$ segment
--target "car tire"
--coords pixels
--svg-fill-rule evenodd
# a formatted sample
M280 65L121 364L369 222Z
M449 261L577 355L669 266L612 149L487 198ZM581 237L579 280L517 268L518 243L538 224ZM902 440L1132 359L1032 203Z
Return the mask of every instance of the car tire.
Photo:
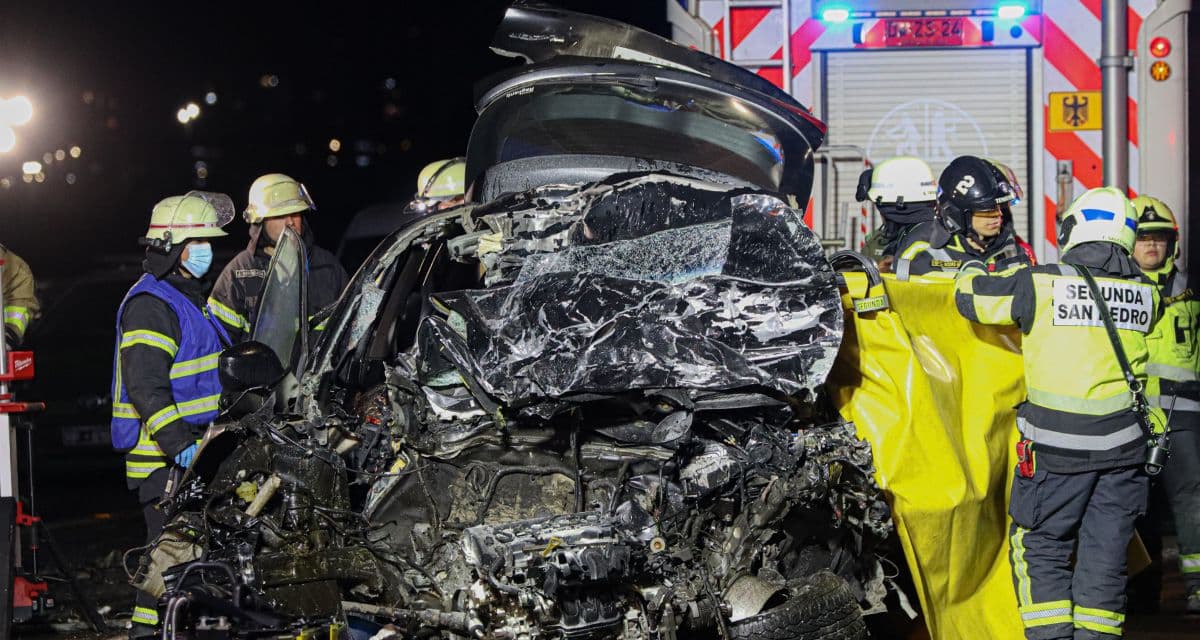
M785 640L861 640L869 637L860 608L845 581L828 571L821 571L811 576L789 583L787 601L763 612L729 625L730 637L736 639Z

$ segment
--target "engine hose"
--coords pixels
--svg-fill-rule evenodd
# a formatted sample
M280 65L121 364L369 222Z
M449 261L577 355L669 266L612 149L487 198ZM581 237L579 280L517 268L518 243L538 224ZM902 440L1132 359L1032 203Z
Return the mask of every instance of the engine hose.
M504 593L515 596L519 596L520 592L519 588L513 586L500 583L496 576L497 571L504 565L504 557L498 557L490 569L487 573L488 583L498 590Z

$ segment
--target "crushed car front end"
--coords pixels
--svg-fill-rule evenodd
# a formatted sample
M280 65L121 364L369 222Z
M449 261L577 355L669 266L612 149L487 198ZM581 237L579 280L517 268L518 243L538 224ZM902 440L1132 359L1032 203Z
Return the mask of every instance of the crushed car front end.
M170 504L174 517L144 574L163 597L168 628L251 638L365 620L390 624L403 637L551 638L862 637L862 608L880 605L883 576L875 550L890 532L889 510L872 478L871 451L822 399L821 389L842 340L843 318L836 276L795 202L806 202L820 123L775 88L628 27L566 12L517 6L497 36L532 63L485 85L468 161L474 203L431 215L393 233L358 271L310 353L286 411L266 400L210 434L197 464Z

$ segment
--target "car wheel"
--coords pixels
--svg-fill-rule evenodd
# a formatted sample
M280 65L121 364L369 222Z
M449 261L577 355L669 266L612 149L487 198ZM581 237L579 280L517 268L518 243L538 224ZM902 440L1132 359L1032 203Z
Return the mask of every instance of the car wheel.
M811 576L790 583L785 601L763 612L729 625L730 637L737 639L786 640L861 640L869 637L860 608L844 580L827 571L822 571Z

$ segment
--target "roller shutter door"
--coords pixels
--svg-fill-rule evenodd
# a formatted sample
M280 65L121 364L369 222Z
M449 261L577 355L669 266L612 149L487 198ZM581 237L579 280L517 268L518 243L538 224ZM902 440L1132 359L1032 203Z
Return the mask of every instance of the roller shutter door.
M968 154L992 158L1010 166L1016 173L1027 198L1014 208L1016 232L1027 239L1033 237L1027 206L1030 195L1029 171L1028 52L1023 49L965 49L961 50L906 50L831 52L825 56L823 74L825 88L822 114L829 127L828 142L832 145L855 145L865 149L868 157L874 164L896 155L916 155L930 164L936 175L956 156ZM838 200L853 203L855 180L838 180Z

